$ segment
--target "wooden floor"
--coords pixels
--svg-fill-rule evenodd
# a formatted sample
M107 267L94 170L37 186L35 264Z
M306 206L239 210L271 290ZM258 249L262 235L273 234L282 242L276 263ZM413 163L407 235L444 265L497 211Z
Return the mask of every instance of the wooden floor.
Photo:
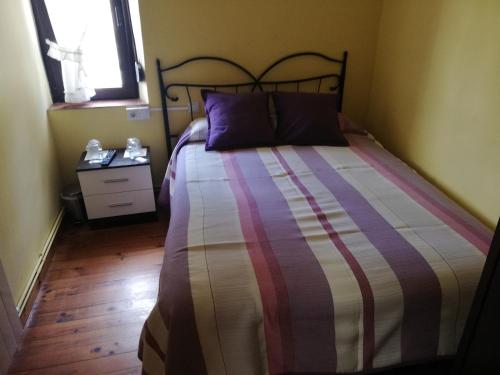
M137 354L138 342L141 328L156 300L159 273L162 262L164 241L167 228L166 220L153 222L93 230L85 226L64 225L56 240L54 255L26 326L22 345L12 364L10 373L52 374L141 374L141 369Z

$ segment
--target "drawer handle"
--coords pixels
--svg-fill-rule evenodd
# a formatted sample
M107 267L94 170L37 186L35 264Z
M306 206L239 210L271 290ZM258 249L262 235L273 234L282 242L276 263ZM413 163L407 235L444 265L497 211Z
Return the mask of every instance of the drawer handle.
M116 203L107 205L111 208L120 207L128 206L132 206L133 204L133 202L125 202L121 203Z
M105 183L113 183L126 182L130 180L127 178L119 178L117 179L109 179L102 181Z

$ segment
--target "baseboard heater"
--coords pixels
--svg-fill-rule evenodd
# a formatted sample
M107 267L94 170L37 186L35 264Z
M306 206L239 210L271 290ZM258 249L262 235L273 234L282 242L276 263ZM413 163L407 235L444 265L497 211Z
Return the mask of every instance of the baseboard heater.
M57 233L61 224L64 214L64 208L61 208L51 228L47 238L43 246L36 265L31 275L30 276L29 281L21 296L21 297L17 304L16 308L19 315L23 312L38 278L49 253L54 240Z

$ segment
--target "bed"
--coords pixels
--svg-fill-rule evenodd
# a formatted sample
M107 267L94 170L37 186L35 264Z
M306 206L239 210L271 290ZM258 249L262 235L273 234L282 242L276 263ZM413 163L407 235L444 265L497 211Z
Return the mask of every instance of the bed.
M284 145L223 151L205 151L206 125L202 119L193 122L179 138L176 148L172 148L167 112L168 88L185 87L190 100L190 87L219 87L213 84L185 83L165 85L161 74L201 59L215 59L236 66L230 60L204 56L164 69L158 61L170 161L159 198L169 207L171 216L157 302L143 328L139 351L145 374L354 374L431 361L453 355L456 351L492 237L489 230L365 133L344 128L350 147ZM346 52L342 60L328 59L340 65L340 73L283 81L265 81L265 75L289 57L280 60L257 77L242 67L249 81L219 86L259 89L297 82L297 87L308 79L322 81L332 77L338 84L326 87L339 91L341 108L347 59ZM322 54L304 53L290 57L313 56L323 58Z

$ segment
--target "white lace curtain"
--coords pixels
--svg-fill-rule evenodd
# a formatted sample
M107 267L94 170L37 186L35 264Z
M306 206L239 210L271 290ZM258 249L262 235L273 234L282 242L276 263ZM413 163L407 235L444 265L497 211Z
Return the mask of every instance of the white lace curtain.
M85 70L85 56L84 49L86 32L92 16L84 1L78 0L46 0L46 4L48 9L55 35L58 43L52 41L46 40L46 42L50 47L47 55L61 62L63 83L65 92L65 101L69 103L79 103L89 101L96 93L90 82Z
M97 94L89 84L88 78L84 68L84 62L83 53L79 46L73 48L63 47L56 43L46 40L46 42L50 47L47 55L61 62L62 74L65 96L65 102L70 103L79 103L88 101Z

